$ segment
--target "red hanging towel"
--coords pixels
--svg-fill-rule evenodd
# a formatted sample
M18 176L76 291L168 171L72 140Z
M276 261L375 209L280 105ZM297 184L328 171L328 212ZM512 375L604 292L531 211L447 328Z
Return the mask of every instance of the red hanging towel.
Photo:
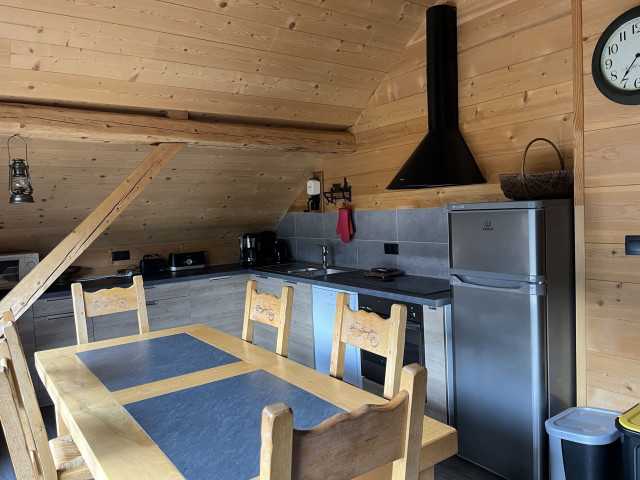
M336 233L341 235L341 239L344 243L348 243L353 232L353 228L351 218L351 213L350 209L343 205L344 206L339 209L339 213L337 226Z

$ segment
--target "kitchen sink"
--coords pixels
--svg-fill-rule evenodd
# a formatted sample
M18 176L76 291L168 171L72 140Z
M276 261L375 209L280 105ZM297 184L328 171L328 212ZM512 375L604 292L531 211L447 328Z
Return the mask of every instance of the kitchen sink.
M287 271L288 274L314 277L328 275L347 272L352 270L347 269L335 268L322 268L308 267L306 268L296 269Z

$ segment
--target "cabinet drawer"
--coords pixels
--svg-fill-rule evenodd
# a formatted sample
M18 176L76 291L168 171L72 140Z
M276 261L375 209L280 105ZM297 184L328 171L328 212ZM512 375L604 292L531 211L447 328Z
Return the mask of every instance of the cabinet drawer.
M74 315L72 314L60 314L34 318L35 338L35 347L36 351L58 348L77 344ZM93 327L91 319L87 319L87 327L89 335L89 341L93 341Z
M191 324L189 296L155 300L147 300L147 310L149 321L150 330L153 331Z
M190 281L190 296L191 318L193 323L202 323L229 334L237 337L241 336L247 282L249 278L248 273L228 276L216 277L200 280Z
M53 315L64 314L66 313L73 314L73 307L72 300L70 295L66 295L64 296L37 300L32 307L34 317L43 317Z
M98 341L138 334L139 330L137 318L137 311L128 311L106 315L98 316L92 318L93 326L93 333L94 341Z
M145 285L144 287L146 300L151 301L170 298L184 297L189 295L189 281L176 282L153 285Z

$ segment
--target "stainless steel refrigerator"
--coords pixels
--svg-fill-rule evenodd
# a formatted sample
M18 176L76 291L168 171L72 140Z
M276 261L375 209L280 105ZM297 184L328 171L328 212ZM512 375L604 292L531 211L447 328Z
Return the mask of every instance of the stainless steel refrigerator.
M450 282L452 290L452 309L449 342L449 399L453 425L458 431L459 455L509 480L548 479L548 448L544 420L575 404L575 312L573 206L570 200L531 201L449 205Z

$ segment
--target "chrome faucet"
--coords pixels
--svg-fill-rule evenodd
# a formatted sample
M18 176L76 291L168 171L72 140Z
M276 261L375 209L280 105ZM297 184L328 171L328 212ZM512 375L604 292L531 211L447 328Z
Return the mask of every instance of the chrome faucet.
M320 244L316 244L322 248L322 266L325 271L328 267L328 263L327 261L328 255L328 247L324 245Z

